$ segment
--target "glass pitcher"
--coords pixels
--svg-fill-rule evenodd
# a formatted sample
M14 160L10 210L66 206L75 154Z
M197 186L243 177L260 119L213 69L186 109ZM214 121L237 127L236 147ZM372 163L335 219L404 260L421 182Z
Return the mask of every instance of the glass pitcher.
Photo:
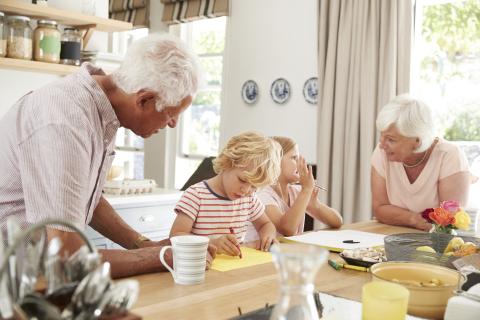
M279 299L272 312L270 320L310 320L319 319L318 313L314 297L314 282L317 271L327 259L328 255L328 251L317 246L300 244L282 244L280 245L273 245L271 249L274 263L279 273L280 287L280 294Z

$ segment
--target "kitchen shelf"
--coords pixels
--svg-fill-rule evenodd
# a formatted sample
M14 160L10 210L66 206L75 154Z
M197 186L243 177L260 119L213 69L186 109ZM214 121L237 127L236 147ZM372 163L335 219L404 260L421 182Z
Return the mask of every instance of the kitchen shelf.
M131 23L92 16L70 11L61 10L56 8L28 3L16 0L0 0L0 10L8 15L20 15L27 16L34 19L52 19L63 25L75 27L84 31L83 42L84 48L94 30L108 32L127 31L133 28ZM77 71L80 67L17 59L5 58L0 58L0 69L8 69L46 73L61 75L69 74Z
M58 64L26 60L7 58L0 58L0 69L11 69L15 70L46 73L60 75L65 75L70 74L79 70L79 67L75 66Z
M61 10L56 8L46 6L27 3L16 0L0 0L0 10L8 15L14 14L27 16L36 19L52 19L63 25L78 27L88 26L93 28L98 31L110 32L131 30L133 27L131 23L92 16L70 11Z

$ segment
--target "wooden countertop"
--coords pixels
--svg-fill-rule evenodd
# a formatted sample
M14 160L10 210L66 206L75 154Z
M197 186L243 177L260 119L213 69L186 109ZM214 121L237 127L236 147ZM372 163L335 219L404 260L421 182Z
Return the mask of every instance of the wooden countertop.
M132 311L146 319L227 319L238 315L238 307L244 313L264 307L266 303L271 304L276 303L278 296L278 283L276 270L272 263L225 272L220 272L212 270L207 271L205 282L198 285L188 286L176 285L170 273L160 273L132 277L140 282L140 295ZM371 277L369 273L344 269L337 271L326 264L318 272L315 284L316 290L359 301L361 297L361 288L364 283L369 282ZM390 234L417 231L412 229L381 224L373 221L367 221L343 226L342 229L352 229L375 233ZM330 258L337 259L337 253L330 253Z

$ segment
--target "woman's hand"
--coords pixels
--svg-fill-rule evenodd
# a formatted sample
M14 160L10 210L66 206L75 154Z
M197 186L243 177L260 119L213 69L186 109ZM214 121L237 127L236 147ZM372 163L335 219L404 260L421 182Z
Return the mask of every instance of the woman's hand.
M413 214L411 226L415 228L421 230L429 232L432 227L432 224L428 222L423 218L421 213L417 214Z
M216 252L226 254L232 256L239 256L241 251L240 250L239 244L235 236L231 234L227 234L215 239L211 239L210 242L215 248L216 246Z
M307 166L305 158L302 156L300 156L297 164L297 168L299 175L299 183L301 186L303 191L304 190L313 190L315 185L315 183L313 175L311 166Z

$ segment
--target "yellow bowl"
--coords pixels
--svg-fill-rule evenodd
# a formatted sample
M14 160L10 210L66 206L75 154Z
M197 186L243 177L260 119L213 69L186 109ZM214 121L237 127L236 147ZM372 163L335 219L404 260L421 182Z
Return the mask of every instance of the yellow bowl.
M373 279L377 281L387 281L401 284L410 291L410 295L408 307L408 313L412 315L426 318L443 319L448 299L453 295L453 293L458 287L460 280L465 278L457 271L441 266L422 263L410 262L384 262L373 265L370 269ZM441 281L442 285L437 287L426 287L403 283L402 281L428 282L433 279L437 279ZM401 282L392 281L393 278Z

